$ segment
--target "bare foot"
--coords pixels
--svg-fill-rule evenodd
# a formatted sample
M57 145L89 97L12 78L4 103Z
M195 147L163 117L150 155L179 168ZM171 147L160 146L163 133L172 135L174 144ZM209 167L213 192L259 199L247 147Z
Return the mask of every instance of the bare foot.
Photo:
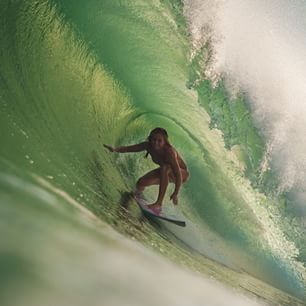
M148 208L153 209L161 209L162 205L161 203L155 202L156 203L148 204L147 206Z
M158 215L161 213L161 204L157 203L152 203L154 204L147 205L147 209L148 209L155 214Z

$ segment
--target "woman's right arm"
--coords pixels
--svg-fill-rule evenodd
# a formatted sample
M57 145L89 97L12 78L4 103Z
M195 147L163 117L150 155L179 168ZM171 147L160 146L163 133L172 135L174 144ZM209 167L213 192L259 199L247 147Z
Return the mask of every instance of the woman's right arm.
M146 141L138 144L127 146L120 146L116 148L113 147L108 145L104 144L104 147L108 149L111 152L125 153L132 152L138 152L142 151L147 150L148 144L148 142Z

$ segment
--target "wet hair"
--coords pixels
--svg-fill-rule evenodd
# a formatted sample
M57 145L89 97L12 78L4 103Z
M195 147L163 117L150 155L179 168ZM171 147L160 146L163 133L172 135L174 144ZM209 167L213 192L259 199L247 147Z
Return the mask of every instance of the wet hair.
M150 133L147 139L149 142L149 147L151 144L151 139L152 139L154 135L159 134L161 134L163 137L166 143L166 144L170 145L169 141L168 140L168 135L167 131L163 128L159 127L155 128L150 132ZM148 150L145 156L146 159L149 153Z
M167 131L163 128L158 127L154 129L150 132L150 133L148 137L148 140L151 141L151 139L152 139L154 135L159 134L163 135L163 136L166 142L167 140L168 142L168 135Z

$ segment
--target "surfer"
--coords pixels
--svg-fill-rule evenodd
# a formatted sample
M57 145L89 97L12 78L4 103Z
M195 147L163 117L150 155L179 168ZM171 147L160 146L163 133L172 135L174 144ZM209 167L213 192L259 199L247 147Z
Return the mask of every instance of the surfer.
M147 186L154 185L159 185L159 190L158 197L155 203L148 205L152 210L160 211L169 181L175 184L175 188L170 198L176 206L178 202L178 194L182 184L185 183L189 176L189 172L185 163L174 147L169 143L167 130L157 127L151 131L146 141L134 145L126 146L120 146L115 148L109 145L103 144L110 152L126 153L129 152L134 152L147 151L145 158L150 154L153 162L159 165L159 167L149 172L137 180L135 195L142 193Z

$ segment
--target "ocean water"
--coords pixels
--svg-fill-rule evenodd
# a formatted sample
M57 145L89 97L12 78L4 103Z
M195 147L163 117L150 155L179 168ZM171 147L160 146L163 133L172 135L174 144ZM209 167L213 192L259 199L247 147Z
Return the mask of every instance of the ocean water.
M299 33L300 21L283 13L285 4L274 7L259 1L257 5L202 1L85 1L7 1L0 2L1 25L0 82L0 149L1 305L155 305L159 303L163 305L301 305L306 302L305 243L305 223L302 188L303 163L298 167L297 158L303 154L302 119L297 117L298 126L290 125L290 130L299 129L288 149L283 142L276 141L276 130L288 135L275 125L286 111L291 117L289 106L294 100L286 100L276 114L277 102L268 103L266 86L275 102L274 92L285 95L284 84L288 84L288 93L295 86L303 88L299 82L286 81L286 71L295 57L283 61L278 56L290 55L285 34L262 46L255 64L250 64L249 49L254 43L251 38L243 45L244 34L237 31L245 10L262 15L262 28L267 29L283 17ZM156 166L142 154L109 154L102 144L123 145L143 141L154 126L162 126L167 129L171 141L187 162L191 176L181 190L178 209L166 198L165 210L187 220L186 229L163 222L151 222L142 218L136 204L126 195L134 186L137 178ZM258 66L268 71L264 55L271 56L277 51L269 46L279 41L283 39L274 58L284 69L256 79ZM157 191L156 186L145 191L152 201ZM290 164L289 152L295 153L295 164ZM280 13L276 20L268 14L272 10ZM299 93L298 105L302 105L302 89ZM284 83L278 82L277 75L284 76ZM293 4L292 15L299 13ZM262 32L249 36L257 39ZM301 82L302 72L296 76ZM295 116L303 113L303 106Z

